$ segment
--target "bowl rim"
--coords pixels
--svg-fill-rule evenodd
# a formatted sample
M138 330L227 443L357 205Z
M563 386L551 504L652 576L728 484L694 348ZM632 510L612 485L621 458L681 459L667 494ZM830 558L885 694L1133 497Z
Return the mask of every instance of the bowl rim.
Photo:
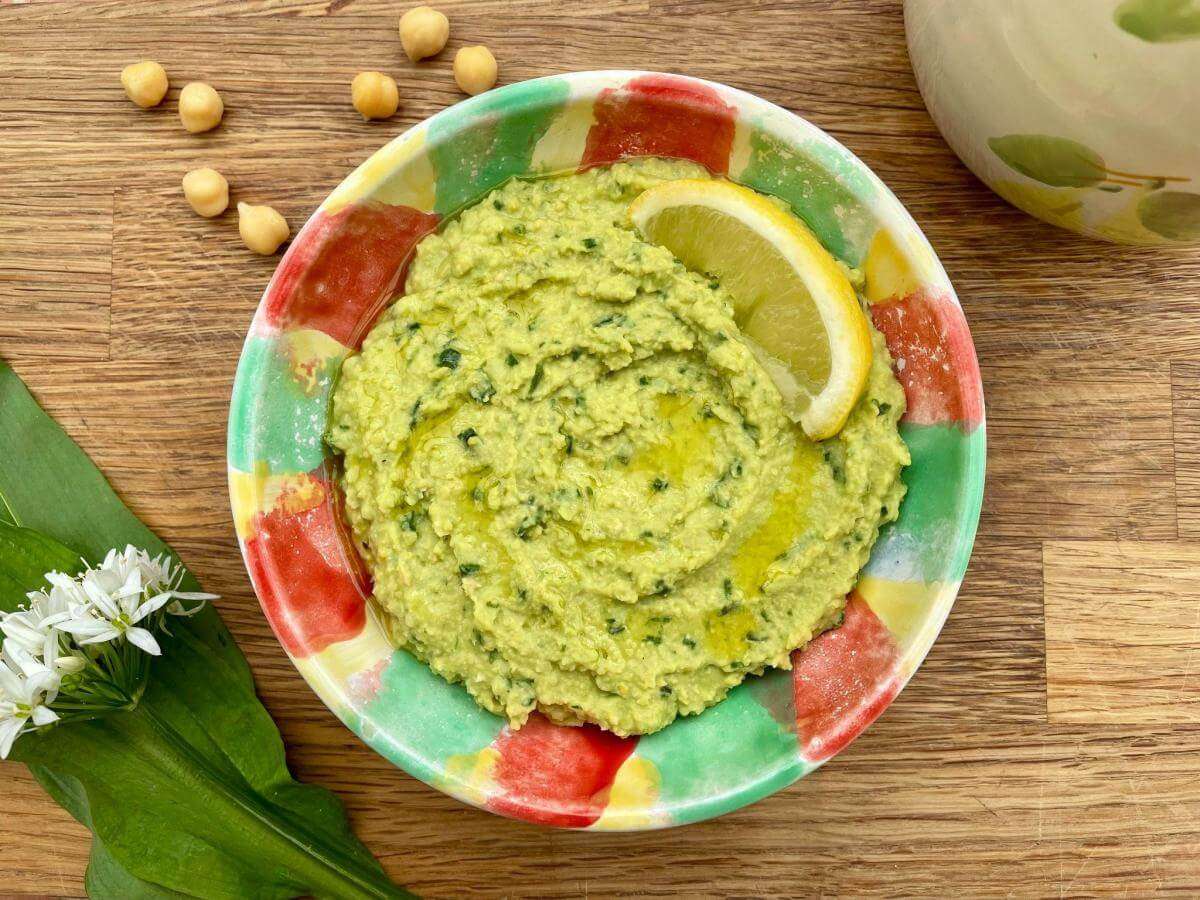
M595 98L604 91L643 76L664 76L707 86L726 99L771 116L755 123L794 145L796 137L771 127L779 121L839 150L852 164L856 174L869 181L879 199L870 208L881 223L915 236L927 256L927 263L962 318L970 344L970 358L977 368L977 356L964 309L938 255L908 209L870 167L837 139L797 113L738 87L681 73L634 69L605 69L567 72L514 82L451 105L411 125L372 152L327 194L296 234L267 283L252 316L231 388L230 414L227 423L227 470L233 474L233 399L242 376L241 364L253 339L260 336L257 328L264 305L295 248L304 244L303 238L318 227L317 219L333 196L357 179L368 178L377 185L385 182L400 162L371 173L370 168L421 129L427 131L436 122L460 116L505 94L542 82L565 81L570 89L569 103ZM898 677L894 695L864 720L854 736L830 756L810 761L797 754L722 791L657 807L649 821L642 810L606 812L604 825L568 829L621 832L658 830L694 824L736 811L788 787L846 750L896 699L921 666L943 628L966 575L977 534L985 487L987 446L985 400L981 373L978 382L978 443L972 443L963 471L959 540L955 550L964 556L963 573L956 581L939 581L939 590L930 599L931 614L924 623L911 667ZM306 684L330 710L364 744L410 776L459 801L480 810L544 827L553 827L483 805L463 778L445 772L444 766L399 743L388 740L395 753L386 755L365 735L364 721L352 709L345 685L328 678L323 686L297 664L297 660L280 644ZM276 639L280 640L255 587L245 544L239 534L238 544L251 586ZM704 807L703 814L678 821L676 813ZM235 517L238 512L231 479L230 498ZM368 598L367 619L379 615ZM390 737L376 732L371 738Z

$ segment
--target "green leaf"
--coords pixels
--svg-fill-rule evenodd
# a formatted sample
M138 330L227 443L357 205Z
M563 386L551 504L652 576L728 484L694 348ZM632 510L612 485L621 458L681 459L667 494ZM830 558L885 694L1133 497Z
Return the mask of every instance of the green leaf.
M0 360L0 461L0 502L10 522L40 532L75 550L90 563L97 564L111 548L132 544L155 555L165 552L178 561L178 556L126 507L94 464L62 428L40 408L20 379L7 364ZM249 667L214 608L208 606L190 622L191 627L249 686L253 684ZM188 573L182 586L184 590L200 591L199 583Z
M1128 0L1117 8L1115 15L1116 24L1123 30L1148 42L1155 43L1181 41L1200 37L1200 9L1193 0Z
M0 523L0 611L10 612L25 603L28 591L45 586L44 575L47 571L77 571L80 567L79 556L56 541L31 530Z
M1181 191L1160 191L1145 195L1138 204L1137 211L1140 220L1147 229L1171 240L1186 241L1200 240L1200 195Z
M0 459L7 461L0 469L0 492L13 523L50 535L92 560L99 559L116 544L131 543L157 554L167 547L140 522L116 496L100 471L58 425L42 411L17 375L7 364L0 360L0 408L5 412L0 427Z
M1107 174L1104 159L1093 150L1075 141L1063 138L1036 134L1013 134L987 140L989 147L1007 165L1014 170L1046 185L1057 187L1092 187L1104 181Z
M97 837L93 837L91 856L85 878L85 889L90 897L119 897L131 900L157 900L187 896L135 878L120 866ZM42 766L30 763L29 767L34 776L55 801L88 828L92 827L86 792L77 780L67 777L60 777Z
M338 800L326 790L296 782L288 772L280 733L256 697L246 661L210 604L196 617L170 620L172 634L160 637L164 655L156 661L138 709L25 734L14 745L13 758L27 763L50 795L95 834L86 884L92 897L169 897L177 894L216 898L316 896L323 897L405 897L351 833ZM0 362L0 489L9 513L0 525L0 609L14 609L30 590L42 588L47 570L78 572L84 560L98 562L110 546L131 543L157 553L171 551L124 507L97 469L61 429L43 413L10 368ZM184 587L197 591L198 584L189 574ZM72 548L63 537L74 537L81 545Z
M168 900L189 896L136 878L120 866L100 840L94 839L88 867L85 876L85 890L90 898L118 897L124 900Z
M96 835L88 879L101 896L170 896L162 890L213 898L317 896L330 897L409 897L391 884L367 850L353 838L337 800L325 790L293 781L286 767L283 744L272 721L251 690L182 619L171 622L173 635L162 635L163 655L154 664L145 694L136 710L50 728L22 736L13 747L13 759L28 763L53 796ZM67 548L31 530L0 524L0 570L5 580L4 606L44 583L41 572L73 568L65 563L78 557Z

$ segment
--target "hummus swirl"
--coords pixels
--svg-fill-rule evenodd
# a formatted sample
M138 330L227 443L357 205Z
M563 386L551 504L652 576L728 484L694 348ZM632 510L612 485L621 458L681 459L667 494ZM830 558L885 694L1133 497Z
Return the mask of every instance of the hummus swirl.
M387 311L343 369L335 391L328 441L343 454L346 510L395 641L448 680L462 683L479 704L519 726L535 708L563 723L593 722L620 735L651 732L719 701L749 674L789 665L790 652L839 622L845 600L883 523L895 519L904 488L898 477L909 456L896 427L905 402L879 334L867 391L837 438L815 444L785 415L779 393L738 332L729 296L717 281L686 269L666 249L643 242L628 221L627 206L641 191L664 178L709 177L692 164L650 159L545 180L509 182L420 243L404 295Z

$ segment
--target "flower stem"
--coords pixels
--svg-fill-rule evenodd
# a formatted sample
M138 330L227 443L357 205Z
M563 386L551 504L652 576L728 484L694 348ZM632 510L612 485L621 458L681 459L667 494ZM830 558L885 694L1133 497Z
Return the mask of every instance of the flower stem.
M183 783L229 814L221 820L234 825L233 831L265 835L287 861L299 885L319 896L343 898L410 898L414 895L397 886L381 872L330 845L327 839L315 835L294 819L279 815L279 811L211 765L173 726L147 704L140 704L134 710L111 718L119 721L135 746L167 776Z

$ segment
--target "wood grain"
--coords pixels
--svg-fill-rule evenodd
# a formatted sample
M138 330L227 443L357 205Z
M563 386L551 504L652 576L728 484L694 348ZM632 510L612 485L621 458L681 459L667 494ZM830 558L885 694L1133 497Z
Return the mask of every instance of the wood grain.
M1022 216L977 182L945 146L920 101L905 51L900 0L602 0L453 0L450 49L419 68L404 60L394 33L401 6L388 0L66 0L9 5L0 0L0 351L107 474L132 507L182 552L220 603L285 737L296 774L338 791L358 832L396 878L430 897L1148 896L1200 896L1200 751L1193 673L1200 504L1200 259L1196 250L1136 250L1087 242ZM459 98L449 74L454 49L476 42L494 49L504 83L567 70L632 67L689 72L744 88L802 114L843 141L891 186L926 231L959 290L981 359L989 412L989 478L977 547L959 602L925 665L886 715L826 768L768 800L714 822L643 836L554 833L469 810L406 776L366 748L328 713L292 668L261 617L235 546L225 487L224 432L233 369L249 320L275 263L242 250L233 213L202 221L184 206L178 182L186 169L210 163L229 176L234 198L276 204L296 228L342 176L389 138ZM87 834L44 796L21 766L0 766L0 894L81 895ZM402 112L387 123L365 123L349 109L348 82L363 67L386 70L400 81ZM223 91L229 114L216 132L190 137L177 126L173 98L191 79L206 79ZM128 61L159 58L174 85L163 108L141 112L123 99L116 76ZM1130 701L1131 685L1147 677L1157 699L1144 707Z
M1200 540L1200 364L1180 361L1172 365L1173 409L1173 429L1176 447L1175 460L1177 475L1177 516L1179 536L1191 540Z
M5 299L0 309L0 341L30 356L59 357L69 353L81 359L106 359L109 351L109 317L113 213L113 192L102 189L69 189L61 186L41 194L0 195L0 289ZM63 260L46 253L47 246L71 244L82 250ZM78 212L67 218L62 215L62 208L78 204Z
M1012 537L1028 536L1031 519L1038 522L1038 535L1060 538L1175 539L1175 476L1170 365L1167 360L1124 361L1106 356L1065 351L1029 350L985 363L985 387L990 441L988 500L997 532Z
M1151 542L1080 541L1047 543L1044 548L1045 617L1048 718L1052 724L1105 725L1200 724L1200 574L1200 545Z

